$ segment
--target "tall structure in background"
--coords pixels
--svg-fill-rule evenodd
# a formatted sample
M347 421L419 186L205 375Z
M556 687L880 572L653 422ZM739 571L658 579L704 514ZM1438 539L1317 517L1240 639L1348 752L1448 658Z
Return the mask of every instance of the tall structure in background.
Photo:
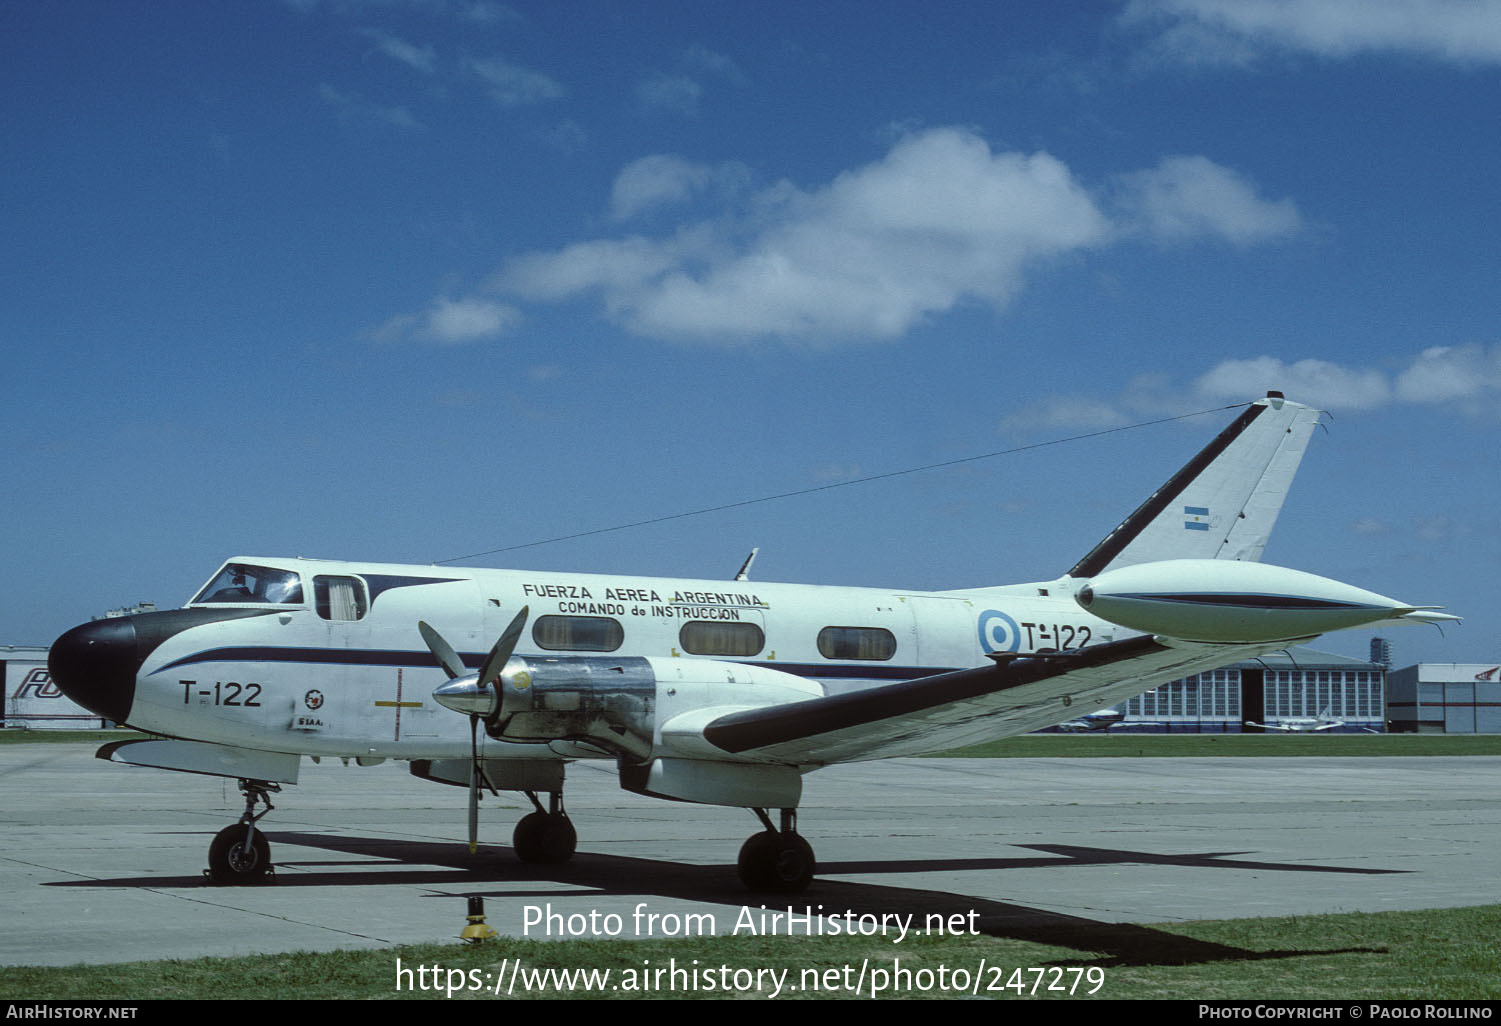
M1378 637L1373 637L1370 642L1370 662L1387 670L1391 668L1391 644L1389 640Z

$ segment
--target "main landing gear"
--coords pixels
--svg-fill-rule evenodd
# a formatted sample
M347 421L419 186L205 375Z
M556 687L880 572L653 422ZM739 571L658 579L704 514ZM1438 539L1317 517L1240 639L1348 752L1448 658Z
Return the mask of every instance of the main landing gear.
M749 890L777 893L800 893L811 883L817 864L811 846L796 831L797 809L781 809L781 830L775 829L765 808L754 808L753 811L767 829L750 837L741 848L738 860L738 871L741 880Z
M535 791L524 791L536 809L518 822L513 834L513 847L520 861L531 864L556 865L569 861L575 852L577 837L575 829L563 808L561 791L549 792L549 808L545 811Z
M263 781L240 779L238 784L246 803L245 811L236 824L225 828L216 835L209 848L209 866L203 873L210 882L219 885L242 885L259 883L274 872L271 862L269 842L255 827L256 822L274 808L269 796L280 791L280 784ZM256 815L255 806L262 801L265 805L265 810Z

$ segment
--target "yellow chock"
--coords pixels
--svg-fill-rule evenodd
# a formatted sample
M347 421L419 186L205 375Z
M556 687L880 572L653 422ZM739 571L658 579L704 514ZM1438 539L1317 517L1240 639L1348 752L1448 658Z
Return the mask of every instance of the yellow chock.
M460 939L472 943L478 943L497 936L497 931L486 923L485 918L483 897L471 896L468 899L468 911L467 920L468 924L460 934Z

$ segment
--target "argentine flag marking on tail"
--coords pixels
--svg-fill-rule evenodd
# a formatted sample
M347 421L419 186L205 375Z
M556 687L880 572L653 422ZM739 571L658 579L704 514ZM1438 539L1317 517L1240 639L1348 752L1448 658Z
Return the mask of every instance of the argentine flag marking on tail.
M1206 531L1210 530L1209 516L1210 512L1207 507L1184 506L1184 513L1186 518L1184 526L1186 530Z

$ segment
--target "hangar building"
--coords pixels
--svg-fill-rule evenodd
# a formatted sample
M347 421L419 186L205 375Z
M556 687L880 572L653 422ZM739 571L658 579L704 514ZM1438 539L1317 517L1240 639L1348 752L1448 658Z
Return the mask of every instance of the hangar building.
M1501 666L1484 664L1424 663L1391 672L1388 677L1388 705L1392 731L1459 734L1501 732Z
M1246 721L1277 726L1295 720L1326 716L1343 722L1330 732L1383 731L1386 717L1384 697L1385 668L1380 664L1322 652L1306 647L1296 647L1168 683L1120 704L1125 716L1118 729L1129 731L1210 733L1242 731Z
M0 713L0 726L8 728L58 728L91 729L110 725L104 719L74 703L52 683L47 666L48 648L39 646L0 646L0 679L3 683L4 706Z

